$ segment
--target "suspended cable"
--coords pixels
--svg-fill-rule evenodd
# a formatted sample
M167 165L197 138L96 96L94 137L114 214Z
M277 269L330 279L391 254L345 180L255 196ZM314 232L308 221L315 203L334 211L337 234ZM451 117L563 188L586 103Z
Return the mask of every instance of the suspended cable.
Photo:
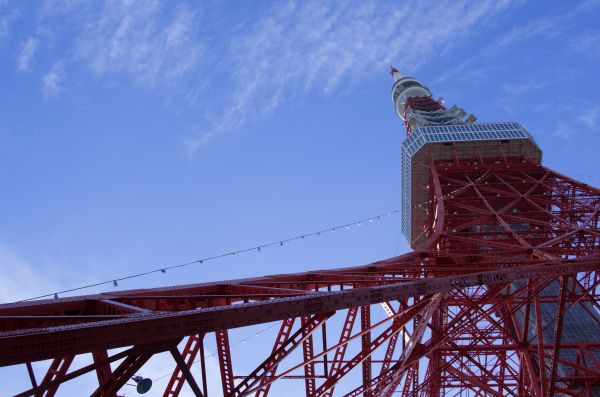
M189 266L195 264L203 264L208 261L235 255L254 251L261 252L265 248L273 246L279 246L283 247L285 243L303 239L310 237L321 236L321 234L326 232L335 233L336 230L350 230L352 226L360 226L364 223L371 223L384 217L398 213L402 210L397 209L392 211L356 221L306 234L299 235L288 239L279 240L245 249L238 250L203 258L188 262L179 264L162 267L146 271L117 278L112 278L108 280L54 292L22 300L16 302L24 302L44 298L49 298L53 297L57 300L61 294L69 293L104 285L112 285L117 288L119 282L156 273L166 273L167 270Z

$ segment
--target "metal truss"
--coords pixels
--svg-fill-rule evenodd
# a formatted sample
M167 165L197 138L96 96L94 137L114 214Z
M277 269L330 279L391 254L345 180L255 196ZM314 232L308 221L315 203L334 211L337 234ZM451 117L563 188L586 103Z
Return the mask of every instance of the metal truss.
M429 218L422 231L426 241L412 253L363 266L151 289L136 290L0 305L0 366L21 365L32 386L18 396L54 396L62 384L87 373L96 373L97 389L84 392L96 396L116 396L124 384L157 353L169 351L175 363L163 396L177 396L186 382L197 396L206 396L210 385L218 385L225 397L266 396L281 382L298 382L305 396L432 396L588 396L600 394L600 321L598 301L600 258L600 191L522 158L507 157L491 160L451 160L429 164L430 181L419 188L429 192L427 202L412 204L426 208ZM228 340L231 329L279 321L276 339L263 344L262 357L244 357L245 371L236 368L237 357ZM206 339L214 335L220 378L207 378L204 348ZM47 372L37 380L31 362L51 359ZM76 356L90 357L89 363L70 371L71 364ZM253 371L247 368L254 359Z

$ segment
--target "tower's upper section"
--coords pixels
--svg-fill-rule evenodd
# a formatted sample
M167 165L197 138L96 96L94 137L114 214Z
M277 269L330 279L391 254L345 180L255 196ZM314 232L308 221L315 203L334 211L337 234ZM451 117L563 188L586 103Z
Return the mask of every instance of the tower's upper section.
M398 116L404 121L408 135L402 143L402 230L413 249L426 239L431 229L428 224L428 215L433 198L429 194L430 163L441 161L465 161L480 169L487 162L496 162L500 159L519 158L537 162L541 161L541 151L529 133L518 123L510 122L488 123L474 123L476 118L455 105L447 109L443 104L443 100L434 100L430 90L414 78L400 76L399 71L392 67L391 73L394 79L392 98Z
M432 97L431 91L417 80L411 77L402 77L397 70L393 66L390 71L394 79L394 84L392 88L392 100L395 106L398 116L405 122L408 135L414 129L425 126L473 123L477 119L472 115L468 114L462 109L456 106L449 109L445 108L443 104L443 99L435 100Z

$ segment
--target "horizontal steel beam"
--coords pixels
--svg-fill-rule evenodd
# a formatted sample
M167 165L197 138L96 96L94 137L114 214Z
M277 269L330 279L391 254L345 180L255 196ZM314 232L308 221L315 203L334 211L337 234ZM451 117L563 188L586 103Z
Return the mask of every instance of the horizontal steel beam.
M77 354L104 349L155 343L169 339L182 338L198 332L208 332L270 322L305 315L329 312L360 306L454 290L471 286L493 284L534 277L549 277L586 271L600 270L600 261L595 255L579 259L548 261L543 265L502 269L445 277L426 279L422 281L329 292L318 292L302 296L281 298L267 301L177 312L142 314L131 315L124 318L84 324L76 324L47 328L27 329L0 333L0 366L10 365L51 358L58 355Z

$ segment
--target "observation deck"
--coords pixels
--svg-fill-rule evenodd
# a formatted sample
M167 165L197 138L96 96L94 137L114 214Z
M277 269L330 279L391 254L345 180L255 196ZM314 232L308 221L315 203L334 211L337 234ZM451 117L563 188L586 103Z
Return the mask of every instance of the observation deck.
M428 237L426 233L427 209L430 198L428 185L430 176L429 164L436 161L468 159L476 169L481 162L496 161L501 158L522 158L540 164L542 152L531 135L518 123L512 122L490 123L422 126L414 129L402 143L401 165L402 169L402 231L412 247L415 248Z

